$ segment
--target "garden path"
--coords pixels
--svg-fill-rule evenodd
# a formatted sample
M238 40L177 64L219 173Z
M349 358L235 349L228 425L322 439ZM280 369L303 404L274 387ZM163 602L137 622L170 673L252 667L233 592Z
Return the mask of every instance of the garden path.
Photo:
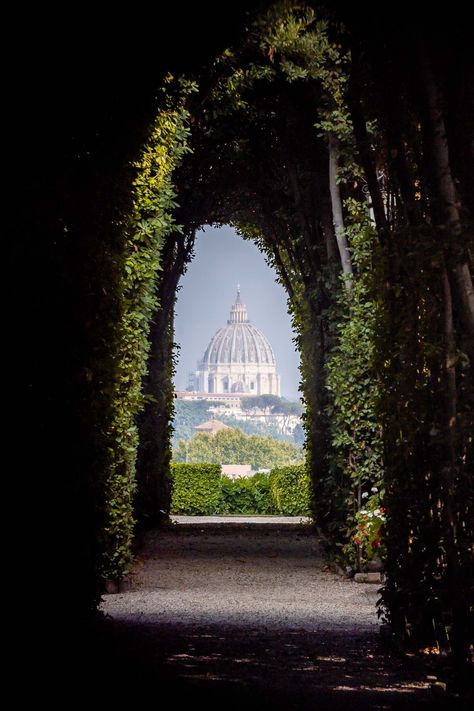
M105 596L102 608L108 615L102 635L103 659L108 659L110 673L129 680L136 694L156 692L160 698L169 691L176 709L192 698L193 706L201 701L207 709L254 709L266 707L299 711L310 709L390 709L447 708L447 700L434 696L424 673L415 660L402 660L383 645L375 607L378 586L358 584L331 571L325 565L317 538L309 525L180 523L148 534L126 590L119 594Z

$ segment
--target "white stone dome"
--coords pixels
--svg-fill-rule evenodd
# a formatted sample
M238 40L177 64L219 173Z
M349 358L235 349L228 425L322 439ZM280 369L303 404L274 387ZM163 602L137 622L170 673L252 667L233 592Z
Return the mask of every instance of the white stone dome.
M239 288L238 288L236 301L232 307L227 325L216 332L205 351L202 361L201 368L207 369L209 365L249 364L276 365L274 353L266 337L255 327L249 322L246 307L241 301Z
M237 287L237 298L231 309L230 317L226 325L215 333L190 380L194 391L199 393L212 394L214 398L228 402L235 396L242 394L253 395L272 394L280 396L281 388L280 377L277 371L275 355L266 337L249 322L246 306L241 302L240 287Z

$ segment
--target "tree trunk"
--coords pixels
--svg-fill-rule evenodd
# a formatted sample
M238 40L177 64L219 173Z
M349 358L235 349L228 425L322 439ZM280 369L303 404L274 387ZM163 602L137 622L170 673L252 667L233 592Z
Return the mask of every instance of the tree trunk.
M460 204L450 165L448 144L442 106L440 90L432 70L426 48L421 48L418 58L420 78L423 138L423 145L429 169L432 219L446 234L444 249L444 265L442 273L443 300L444 360L445 435L446 451L440 453L441 465L440 469L443 498L443 519L448 581L452 610L452 647L457 667L462 670L467 660L469 643L467 629L469 617L469 601L463 591L464 584L460 560L462 552L456 527L459 514L463 504L458 490L459 480L459 469L462 453L462 442L458 442L457 408L458 388L456 373L457 348L453 301L453 283L460 294L456 304L461 320L474 338L474 302L472 284L467 257L463 260L462 230Z
M339 143L336 137L330 136L328 145L329 149L329 182L334 229L342 267L343 274L346 276L345 284L348 292L352 292L352 278L353 272L352 263L347 240L345 234L345 230L343 216L342 203L339 186L337 182L337 174L339 158Z
M334 272L334 265L340 263L332 219L332 215L331 208L328 201L328 203L323 205L321 211L321 223L322 231L324 236L327 260L331 272Z
M468 263L464 262L463 264L457 264L454 269L456 285L458 294L463 306L464 320L471 336L474 340L474 291L473 282Z
M463 245L456 243L462 232L462 227L460 211L461 206L450 167L449 152L446 129L441 104L440 92L425 52L420 57L421 84L423 91L424 106L425 140L429 155L429 159L432 171L433 194L434 202L433 209L436 223L444 225L449 231L449 236L453 238L455 250L463 251ZM467 257L460 260L455 254L456 264L452 270L462 309L463 320L472 338L474 338L474 287Z
M365 175L373 209L375 224L379 234L379 240L382 246L387 235L387 221L383 196L378 181L376 168L371 154L370 143L360 98L362 93L359 87L359 75L361 71L360 64L361 64L359 48L355 45L352 49L352 68L349 80L348 102L352 120L358 153Z
M458 663L458 669L462 668L467 661L466 657L469 641L466 632L466 623L469 617L469 603L463 592L458 548L456 491L457 487L457 418L456 343L454 326L452 290L446 267L442 272L444 312L445 360L444 364L445 380L445 424L448 455L441 469L444 505L443 510L446 556L449 568L452 611L452 639L453 653Z

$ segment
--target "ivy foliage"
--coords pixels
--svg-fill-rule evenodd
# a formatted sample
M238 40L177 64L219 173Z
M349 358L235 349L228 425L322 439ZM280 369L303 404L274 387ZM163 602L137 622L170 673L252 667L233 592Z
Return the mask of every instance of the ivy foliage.
M448 653L462 638L469 640L474 619L472 605L474 573L472 552L474 540L472 525L474 518L472 479L474 455L474 394L471 364L466 354L469 339L464 331L460 331L457 355L457 448L453 480L448 481L450 433L444 421L448 403L443 361L445 342L441 326L443 315L443 278L444 259L440 245L447 236L428 225L414 230L400 230L390 255L383 263L386 288L384 295L385 307L381 312L376 337L378 367L383 395L378 408L384 434L385 486L384 506L386 513L387 581L382 593L386 614L398 638L411 648L423 647L436 653ZM406 253L410 254L411 270L406 269ZM454 530L455 539L449 539Z
M155 290L157 279L162 266L160 257L166 235L181 228L176 223L173 215L177 202L171 175L189 150L189 114L185 106L186 98L196 87L190 83L182 83L180 98L176 100L168 93L164 106L157 114L141 156L133 165L136 175L133 185L133 209L122 233L121 253L116 263L117 282L116 287L119 315L115 317L116 339L107 387L111 393L110 408L111 415L103 431L103 444L108 456L104 465L105 521L103 529L103 551L102 576L118 580L129 568L131 561L131 546L133 534L133 497L135 489L135 467L138 442L136 416L143 406L142 381L147 369L147 359L149 351L149 325L157 306Z

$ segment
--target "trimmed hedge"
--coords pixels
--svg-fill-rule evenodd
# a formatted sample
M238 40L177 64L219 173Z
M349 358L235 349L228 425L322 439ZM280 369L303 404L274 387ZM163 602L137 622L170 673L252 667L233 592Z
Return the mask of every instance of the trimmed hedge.
M171 469L172 490L171 513L192 515L272 515L305 516L310 514L310 480L304 466L291 466L274 469L270 474L258 473L251 477L232 479L220 475L220 464L195 464L173 463Z
M224 476L221 479L221 491L218 510L216 513L227 515L235 514L248 515L254 515L258 514L263 515L276 513L271 496L269 478L268 474L258 473L251 477L245 478L238 478L234 480Z
M278 515L299 516L305 516L310 515L311 505L311 484L309 476L304 465L297 466L288 466L274 469L270 472L269 479L271 496L277 511Z
M221 490L221 466L216 464L195 464L173 463L171 467L171 485L172 489L171 506L172 513L177 514L200 515L212 515L217 511Z

